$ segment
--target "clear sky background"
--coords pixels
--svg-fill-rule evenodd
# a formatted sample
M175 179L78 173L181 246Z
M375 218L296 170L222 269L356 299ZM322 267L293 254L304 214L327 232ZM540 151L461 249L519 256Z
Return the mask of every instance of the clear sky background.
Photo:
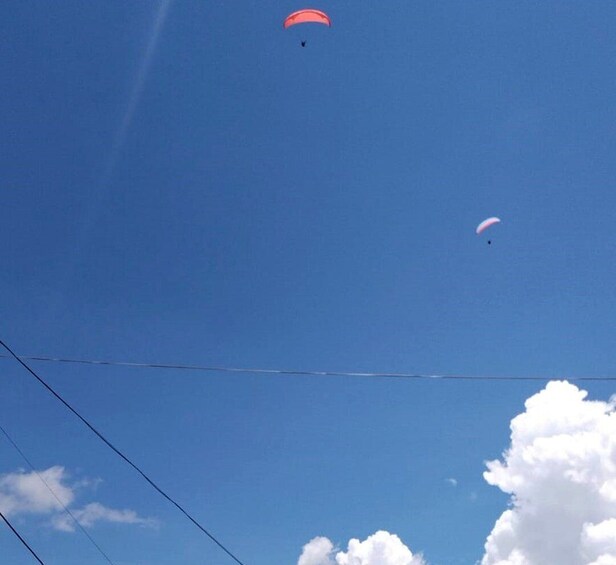
M163 19L159 2L12 0L4 3L0 23L0 134L0 260L1 335L18 353L230 366L483 375L601 376L614 373L616 150L616 4L610 1L322 2L334 27L305 26L283 31L282 18L302 5L287 0L171 1ZM437 565L468 564L482 556L484 540L507 503L505 495L483 481L484 460L497 458L509 442L508 422L542 383L372 381L340 378L238 376L37 364L39 372L249 565L294 564L307 540L322 534L341 544L386 528ZM61 464L80 487L77 507L93 500L158 521L158 528L101 522L91 531L110 556L121 565L221 564L231 562L41 389L13 362L1 361L0 420L40 470ZM81 535L55 531L44 516L20 515L15 522L48 564L94 565L102 561ZM31 559L8 532L1 531L1 562L27 565ZM12 473L24 465L9 445L0 441L0 473ZM490 233L492 246L473 232L478 222L493 214L503 219ZM614 385L588 382L591 398L608 399Z

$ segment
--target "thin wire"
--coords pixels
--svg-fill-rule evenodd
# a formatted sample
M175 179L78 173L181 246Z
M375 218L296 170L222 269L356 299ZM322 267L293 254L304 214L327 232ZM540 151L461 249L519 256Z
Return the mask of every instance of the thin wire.
M6 517L1 511L0 513L0 517L20 541L28 550L33 556L41 565L45 565L45 564L28 544L25 540L12 525Z
M49 491L67 515L71 518L78 528L89 540L107 562L113 565L115 565L106 553L102 549L85 528L81 524L65 504L61 500L47 481L36 469L30 460L11 437L5 429L0 424L0 432L5 436L8 441L19 454L29 467L37 476Z
M173 505L203 533L239 565L246 565L238 558L185 509L160 487L136 464L121 451L116 447L83 416L74 408L18 356L13 351L4 341L0 340L0 345L8 351L10 355L59 401L71 412L104 443L122 459L129 465L161 495Z
M449 375L373 372L314 371L303 370L249 368L210 366L179 364L169 364L102 360L95 360L38 356L19 356L23 360L72 364L93 365L159 369L192 371L201 372L213 372L297 376L376 378L382 379L467 380L520 381L548 381L557 377L535 376L506 376L484 375ZM583 377L563 377L570 381L616 381L616 376ZM0 354L0 358L9 358L13 356Z

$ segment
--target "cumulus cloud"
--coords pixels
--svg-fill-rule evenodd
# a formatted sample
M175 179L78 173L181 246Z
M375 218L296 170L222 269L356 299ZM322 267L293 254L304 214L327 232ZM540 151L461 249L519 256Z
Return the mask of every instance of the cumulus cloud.
M69 532L75 530L75 524L71 517L63 510L67 507L83 527L91 527L98 522L133 524L144 526L153 526L157 523L150 519L141 518L133 510L118 510L106 507L97 502L90 503L80 509L71 508L79 489L85 486L97 485L98 481L83 480L69 485L69 475L62 466L55 466L45 470L37 472L17 472L0 475L0 511L9 516L24 515L38 515L50 518L50 523L55 529Z
M567 382L550 382L544 390L526 400L524 412L511 421L511 444L502 459L488 462L484 478L490 484L511 495L510 506L496 522L486 542L482 565L616 565L616 414L614 402L588 401L586 392Z
M414 555L408 547L395 535L385 531L379 531L362 541L353 538L349 541L347 551L336 551L332 542L324 537L316 537L303 547L303 551L298 561L298 565L427 565L421 555Z
M497 520L487 538L481 565L616 565L616 396L607 402L587 400L587 392L565 381L553 381L526 401L524 411L511 421L511 442L501 459L488 462L484 480L510 495L508 507ZM365 540L351 539L346 551L337 549L327 537L317 537L304 546L297 565L427 565L423 557L413 553L397 536L380 530ZM455 479L447 478L446 482L456 487ZM470 496L471 502L478 497L473 491Z
M304 545L302 553L298 561L298 565L334 565L333 555L334 547L333 543L327 537L315 537L308 543Z

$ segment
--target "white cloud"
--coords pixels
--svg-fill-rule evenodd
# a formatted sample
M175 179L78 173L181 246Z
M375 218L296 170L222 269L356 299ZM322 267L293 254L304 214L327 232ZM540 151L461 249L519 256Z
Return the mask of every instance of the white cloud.
M0 475L0 510L7 515L23 513L44 514L62 510L62 506L45 485L36 473L17 472ZM62 483L67 477L64 467L54 466L39 473L56 495L59 500L66 506L70 505L75 497L73 489Z
M156 526L156 521L139 517L135 511L131 510L118 510L109 508L99 503L96 502L87 504L84 508L71 510L71 513L83 527L91 527L98 522L104 522L130 524L151 527ZM65 513L55 515L52 519L52 523L56 529L70 532L75 530L75 522Z
M315 537L308 543L304 545L302 553L298 561L298 565L334 565L334 561L332 556L334 547L331 541L325 537Z
M427 565L421 555L414 555L408 547L395 535L385 531L379 531L363 541L356 539L350 539L347 552L341 551L335 552L333 544L329 539L322 537L315 538L305 545L297 565Z
M455 487L459 484L458 483L457 479L453 478L448 478L444 480L453 487Z
M485 552L480 565L616 565L616 396L608 402L588 400L586 392L567 382L553 381L525 402L525 410L511 421L511 444L500 460L488 461L484 479L510 496L509 506L496 521L485 543ZM397 536L380 530L365 540L351 539L346 551L337 550L328 538L316 537L304 546L298 565L426 565L423 556L412 553ZM456 487L457 480L448 477L446 482ZM470 495L471 502L478 498L473 491Z
M403 544L399 537L384 531L379 531L374 534L362 542L357 539L350 539L347 553L339 552L336 556L336 561L338 565L424 565L424 561L422 557L418 555L414 556L409 548Z
M68 484L69 476L63 467L55 466L46 470L27 473L22 471L0 475L0 510L7 515L36 515L50 517L53 528L63 531L74 531L76 525L64 510L63 506L68 508L83 527L90 527L99 522L105 522L153 526L157 522L139 516L133 510L118 510L106 507L97 502L90 503L78 510L71 507L76 498L77 491L85 486L97 486L99 481L82 480L73 484Z
M484 477L488 483L511 495L511 507L501 515L487 539L482 565L616 565L616 415L614 402L587 401L587 393L566 382L550 382L544 390L525 401L526 410L511 421L511 444L501 460L488 462Z

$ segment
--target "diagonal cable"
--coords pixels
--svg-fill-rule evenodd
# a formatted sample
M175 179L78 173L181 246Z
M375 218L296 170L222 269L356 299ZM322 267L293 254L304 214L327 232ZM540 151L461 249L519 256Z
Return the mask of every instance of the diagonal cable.
M237 557L221 542L212 534L195 518L150 478L144 471L119 449L115 446L84 417L73 407L18 356L14 352L4 341L0 340L0 345L25 369L45 388L72 413L104 443L131 467L162 496L174 506L203 533L230 557L239 565L246 565Z
M46 565L44 563L26 541L13 526L4 514L0 511L0 517L6 524L13 533L39 563L42 565Z

